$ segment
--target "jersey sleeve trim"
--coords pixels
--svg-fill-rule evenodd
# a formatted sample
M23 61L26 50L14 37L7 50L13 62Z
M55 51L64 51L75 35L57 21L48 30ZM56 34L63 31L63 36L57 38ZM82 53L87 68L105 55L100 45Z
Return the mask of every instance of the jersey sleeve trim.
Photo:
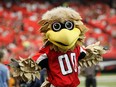
M86 52L83 47L80 47L80 53L84 52L85 54Z
M80 47L80 54L78 60L79 60L83 59L86 55L86 52L83 47Z
M42 54L37 58L36 64L37 63L38 64L42 61L48 58L46 54L46 53Z

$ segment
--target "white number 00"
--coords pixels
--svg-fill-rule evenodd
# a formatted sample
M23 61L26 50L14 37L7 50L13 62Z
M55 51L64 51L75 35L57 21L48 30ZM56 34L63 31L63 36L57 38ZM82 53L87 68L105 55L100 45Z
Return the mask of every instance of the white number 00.
M75 53L71 53L70 55L71 59L70 60L67 54L66 54L59 56L58 59L60 65L61 71L63 75L66 75L73 72L73 69L76 73L77 71L77 67L76 54ZM63 60L65 61L67 69L65 69L65 66ZM72 65L71 66L71 64L72 64ZM71 67L72 66L74 67Z

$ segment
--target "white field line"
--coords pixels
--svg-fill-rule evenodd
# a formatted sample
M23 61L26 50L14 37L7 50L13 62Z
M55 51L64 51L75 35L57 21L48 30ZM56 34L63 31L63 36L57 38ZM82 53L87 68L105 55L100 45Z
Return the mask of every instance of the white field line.
M96 80L99 80L99 82L116 82L116 76L100 76L96 78L98 79Z
M116 76L98 76L96 77L98 82L116 82ZM80 81L85 81L85 77L79 77Z

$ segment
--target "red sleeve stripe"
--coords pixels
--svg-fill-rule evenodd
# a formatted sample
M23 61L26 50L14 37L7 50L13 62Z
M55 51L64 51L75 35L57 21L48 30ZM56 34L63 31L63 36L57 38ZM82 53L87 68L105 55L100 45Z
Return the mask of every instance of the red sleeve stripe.
M32 58L35 62L41 54L40 53L36 53L37 54L32 57Z

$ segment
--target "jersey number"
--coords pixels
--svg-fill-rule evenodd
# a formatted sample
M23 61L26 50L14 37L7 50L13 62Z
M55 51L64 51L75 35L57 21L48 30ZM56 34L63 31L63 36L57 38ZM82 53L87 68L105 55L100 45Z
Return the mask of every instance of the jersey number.
M63 75L66 75L73 72L73 69L76 73L77 71L77 67L76 54L75 53L71 53L70 56L71 59L70 60L67 54L66 54L59 56L58 59L60 65L61 71ZM72 64L72 65L71 66L71 64Z

